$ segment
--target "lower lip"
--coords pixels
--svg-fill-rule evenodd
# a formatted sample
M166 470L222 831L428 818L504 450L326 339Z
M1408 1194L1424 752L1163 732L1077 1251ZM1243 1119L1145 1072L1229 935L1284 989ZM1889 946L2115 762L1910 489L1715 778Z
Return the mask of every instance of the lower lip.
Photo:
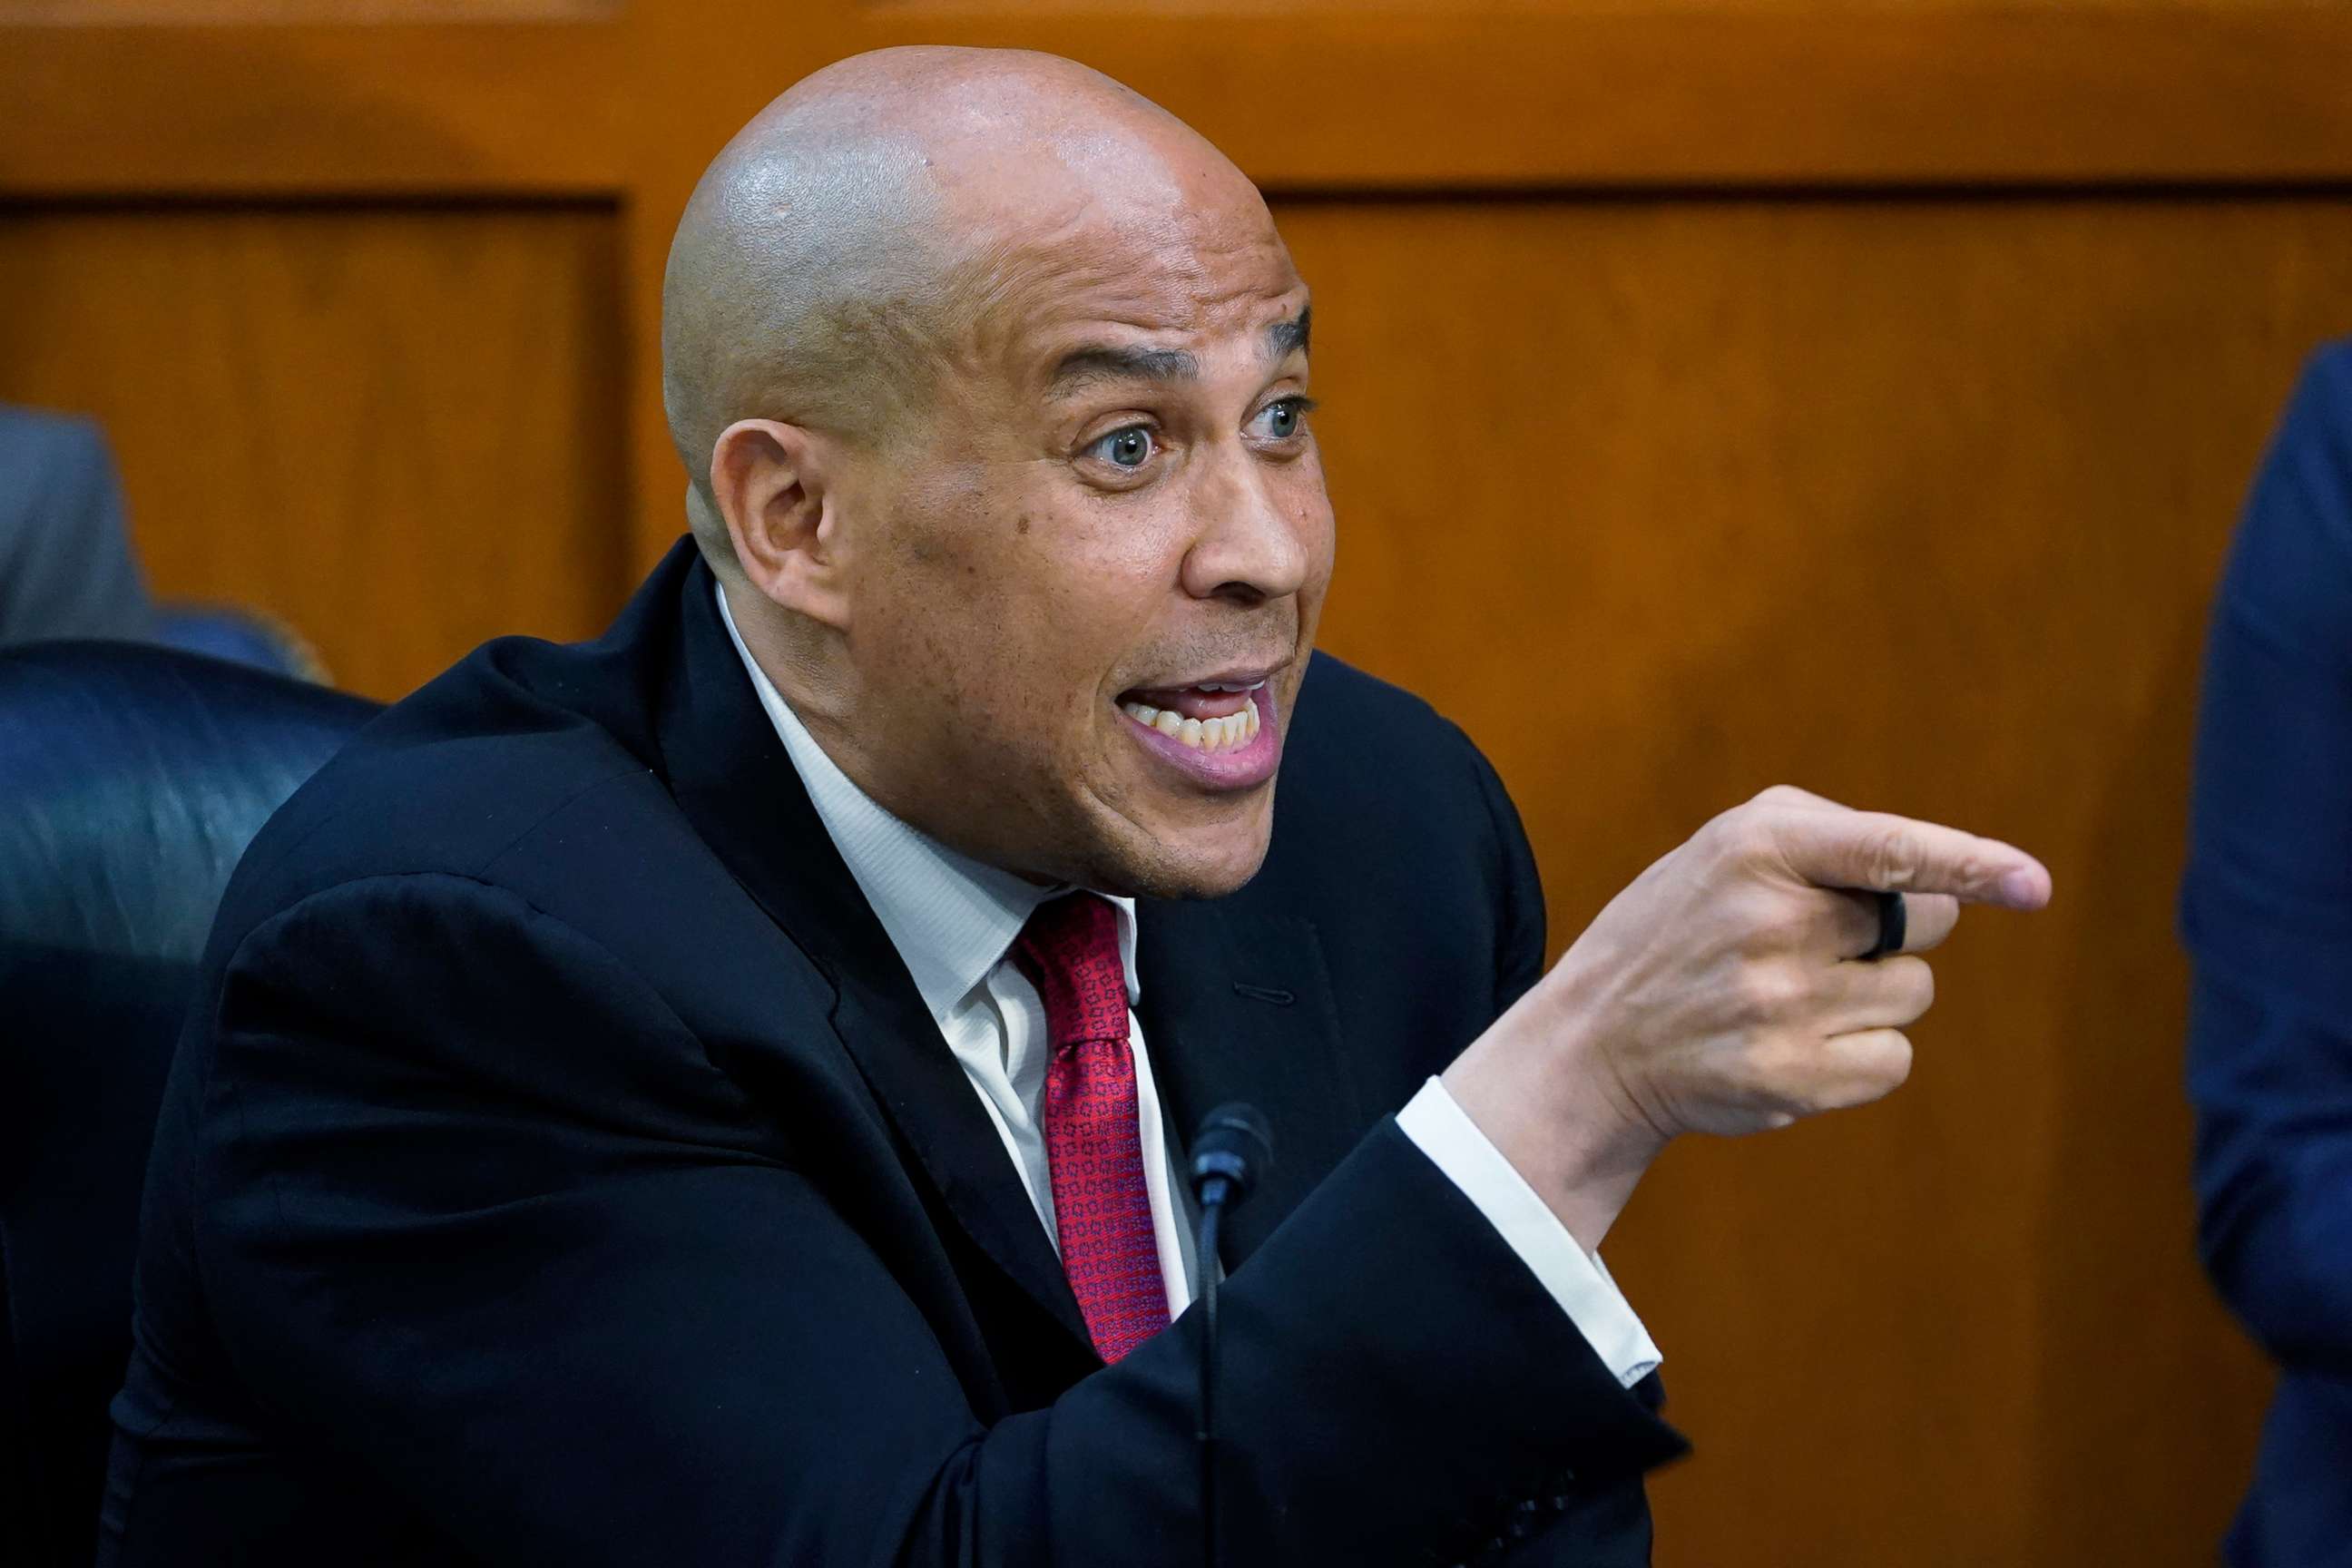
M1193 748L1138 720L1122 708L1116 710L1143 747L1170 764L1198 787L1219 792L1244 791L1265 783L1275 775L1280 760L1281 742L1270 682L1251 694L1259 710L1260 729L1244 744L1211 752Z

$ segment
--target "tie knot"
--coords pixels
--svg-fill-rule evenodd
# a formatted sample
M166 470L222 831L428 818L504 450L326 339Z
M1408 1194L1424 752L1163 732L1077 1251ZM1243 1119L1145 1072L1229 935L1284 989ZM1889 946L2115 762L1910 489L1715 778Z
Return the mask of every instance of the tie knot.
M1051 1045L1058 1052L1087 1041L1128 1039L1127 979L1119 948L1117 909L1097 894L1079 892L1050 900L1033 912L1013 947L1015 963L1038 992L1045 1010Z

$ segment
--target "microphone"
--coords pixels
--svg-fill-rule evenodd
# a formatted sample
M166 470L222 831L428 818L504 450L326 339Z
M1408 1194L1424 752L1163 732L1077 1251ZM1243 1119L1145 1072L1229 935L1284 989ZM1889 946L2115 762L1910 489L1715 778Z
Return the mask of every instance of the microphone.
M1198 1443L1203 1568L1218 1568L1222 1536L1217 1482L1216 1393L1218 1368L1218 1237L1222 1215L1248 1197L1260 1173L1272 1165L1271 1131L1263 1115L1246 1103L1230 1102L1210 1112L1192 1142L1190 1179L1200 1210L1196 1246L1202 1314Z
M1272 1164L1271 1134L1264 1115L1247 1103L1231 1102L1209 1113L1193 1142L1190 1178L1195 1195L1204 1209L1222 1202L1237 1205L1253 1190L1258 1173Z

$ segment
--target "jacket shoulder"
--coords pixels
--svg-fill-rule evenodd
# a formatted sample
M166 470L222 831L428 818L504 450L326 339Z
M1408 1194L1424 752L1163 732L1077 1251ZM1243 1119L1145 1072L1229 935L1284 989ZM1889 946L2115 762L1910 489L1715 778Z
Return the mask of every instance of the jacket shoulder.
M1315 710L1328 707L1330 720L1337 722L1380 721L1406 724L1417 731L1444 732L1458 738L1459 731L1427 701L1405 689L1381 679L1330 654L1318 650L1312 656L1300 699L1300 718L1310 718L1319 727L1324 719Z
M632 780L656 784L651 757L601 716L569 695L583 689L581 650L518 637L486 644L448 671L379 714L283 805L247 847L224 899L215 931L247 927L312 894L344 882L425 872L480 878L509 850L593 794ZM666 791L633 792L646 807L668 803Z
M1359 831L1374 828L1413 836L1406 841L1426 844L1450 840L1467 829L1483 837L1490 831L1496 799L1508 803L1490 765L1463 730L1421 697L1319 651L1314 655L1288 736L1276 811L1292 805L1291 820ZM1307 826L1298 837L1319 837L1317 828Z

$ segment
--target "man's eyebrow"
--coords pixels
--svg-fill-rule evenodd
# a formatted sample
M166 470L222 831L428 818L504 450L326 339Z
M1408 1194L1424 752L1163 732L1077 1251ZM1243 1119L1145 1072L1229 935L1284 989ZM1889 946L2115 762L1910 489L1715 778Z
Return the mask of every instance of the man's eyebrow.
M1188 351L1108 345L1087 345L1066 353L1058 361L1048 384L1049 395L1063 395L1100 381L1142 381L1163 382L1199 379L1199 363Z
M1304 307L1297 317L1289 321L1277 322L1266 329L1266 338L1270 357L1278 361L1296 352L1304 353L1308 350L1311 329L1311 306Z

